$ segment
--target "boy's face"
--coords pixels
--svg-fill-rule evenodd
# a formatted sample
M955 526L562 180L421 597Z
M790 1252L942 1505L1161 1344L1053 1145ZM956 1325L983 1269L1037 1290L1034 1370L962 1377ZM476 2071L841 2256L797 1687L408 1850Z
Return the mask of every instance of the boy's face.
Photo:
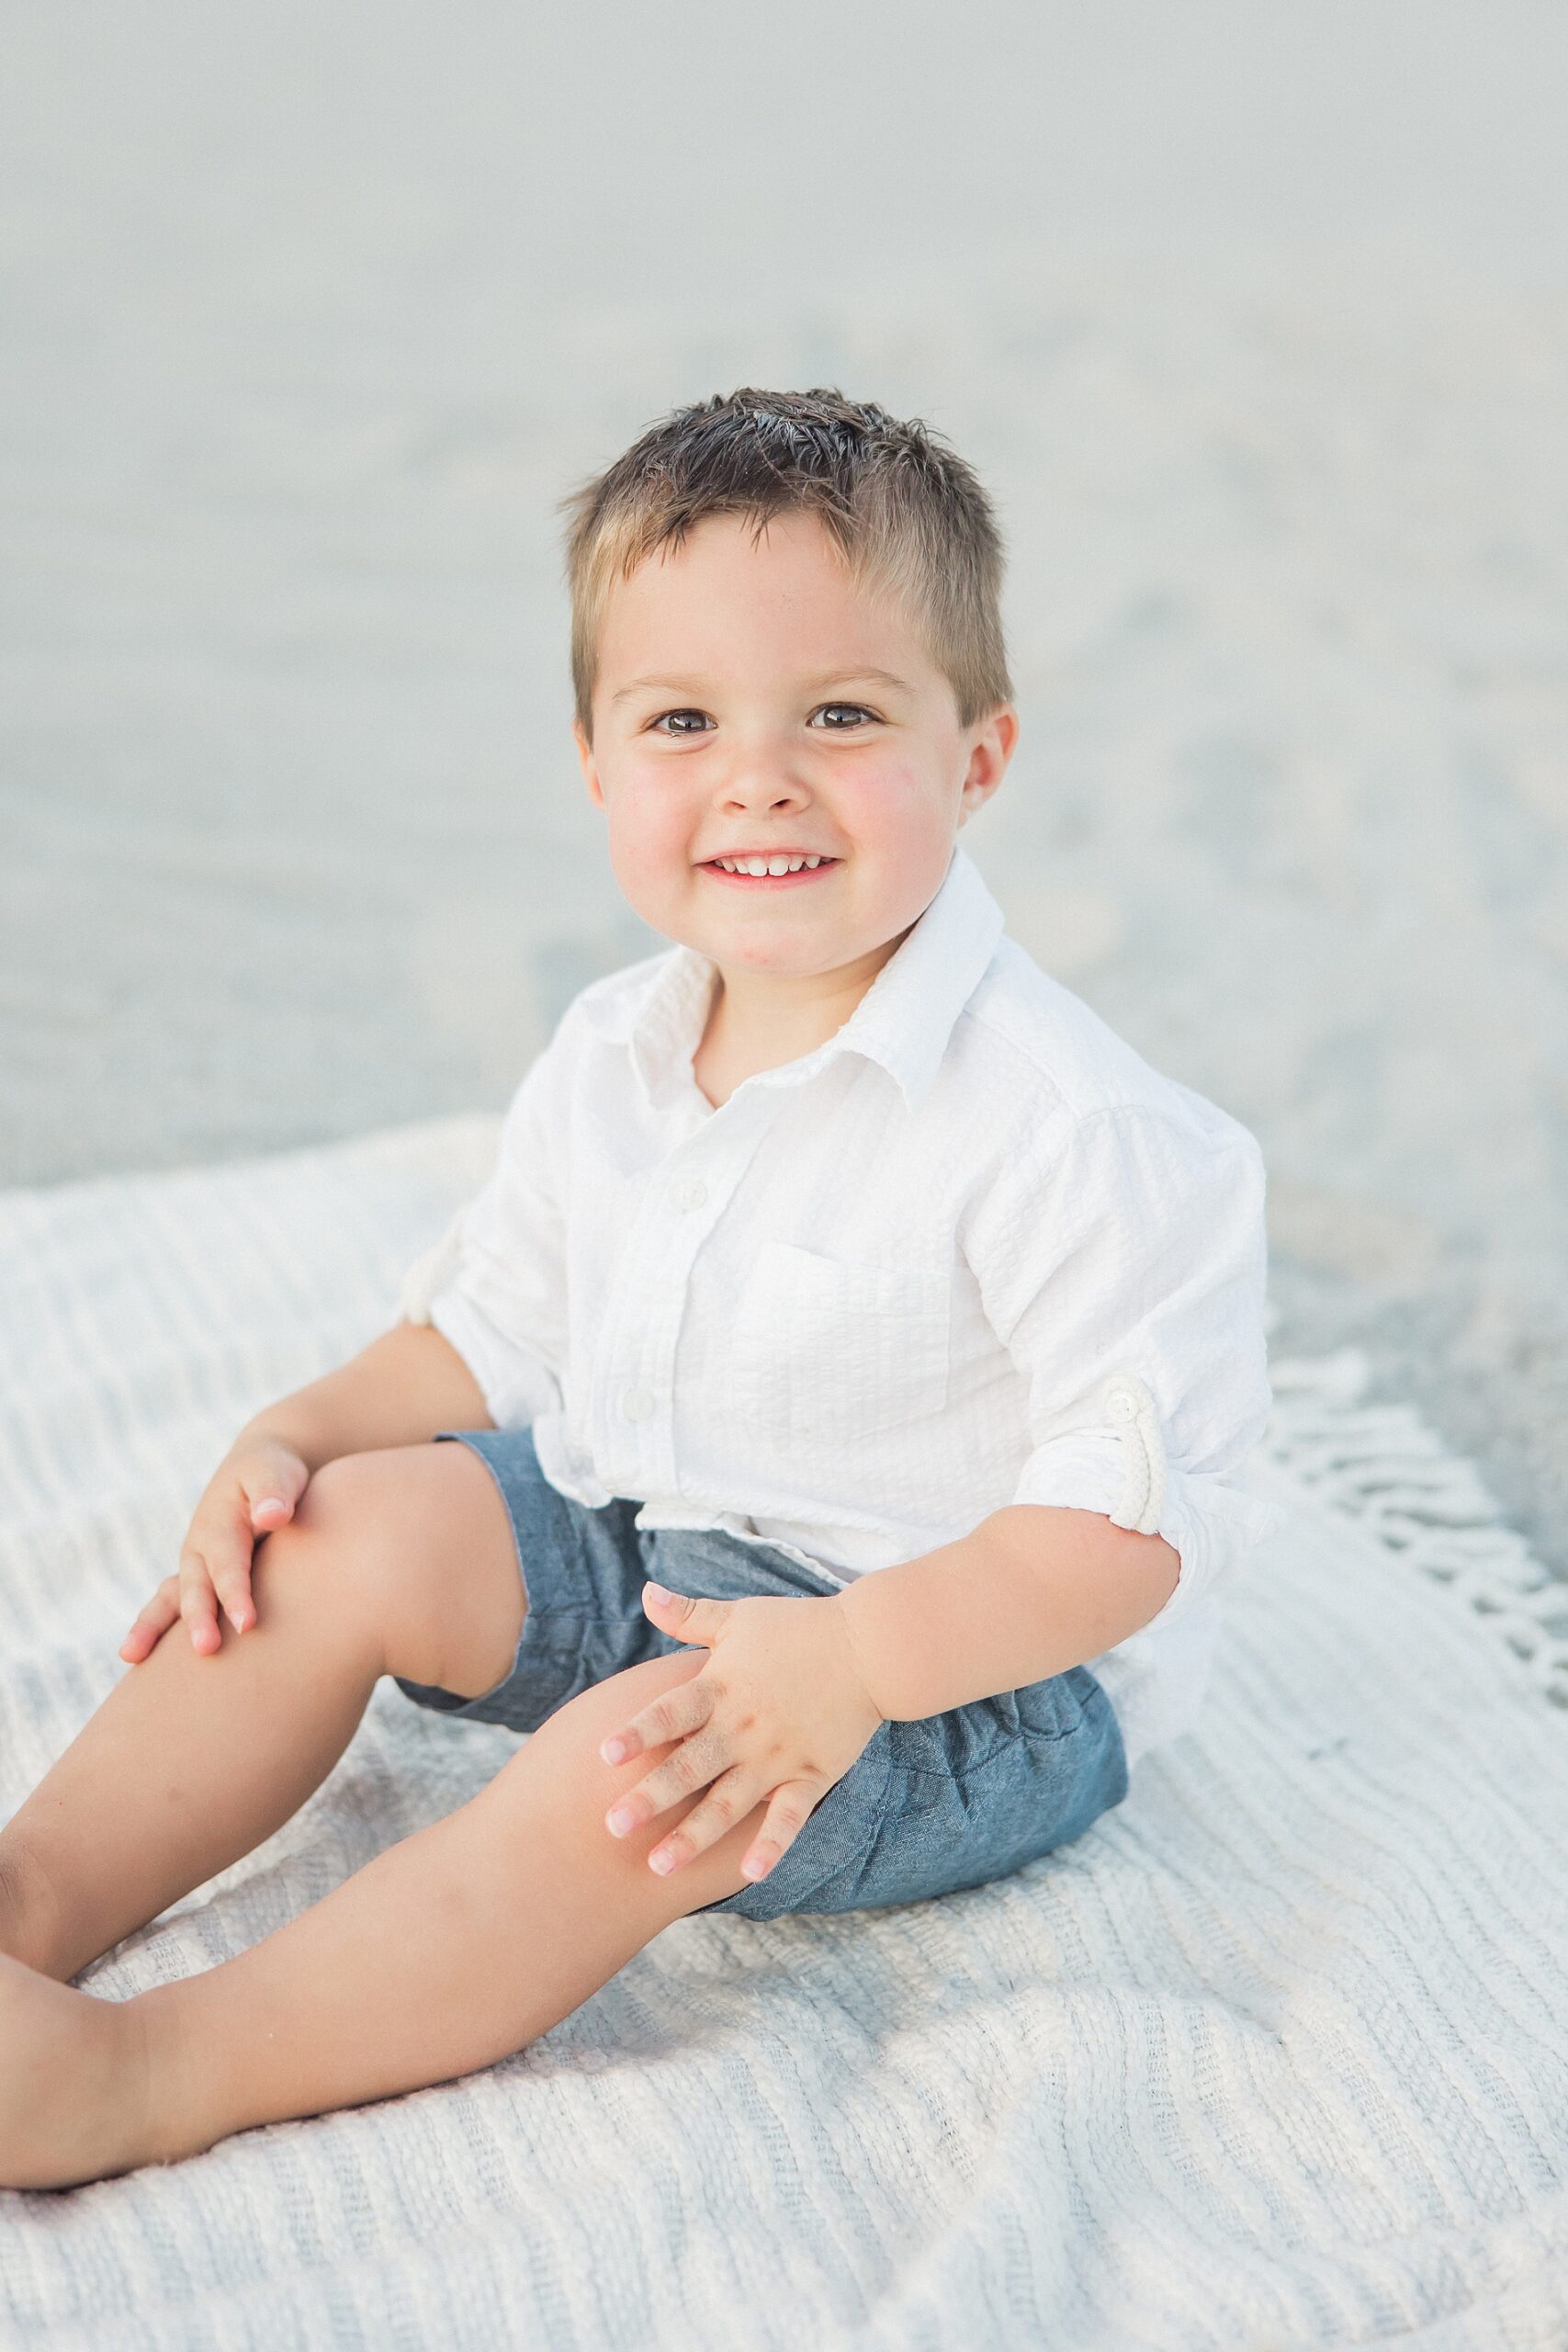
M602 623L592 745L573 727L590 797L606 810L612 866L626 899L656 932L699 950L732 974L801 980L867 961L866 985L940 888L957 830L1000 783L1019 727L1012 706L961 729L952 688L894 601L854 585L815 517L776 514L754 545L749 519L707 517L674 553L667 546L611 591ZM834 861L780 879L727 876L709 863L721 855L794 852Z

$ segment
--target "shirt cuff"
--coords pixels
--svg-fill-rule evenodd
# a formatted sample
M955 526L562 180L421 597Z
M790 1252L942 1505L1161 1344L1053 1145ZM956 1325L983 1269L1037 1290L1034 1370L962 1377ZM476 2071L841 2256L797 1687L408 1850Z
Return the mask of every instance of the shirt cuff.
M447 1284L430 1298L424 1317L463 1357L480 1389L491 1419L498 1429L522 1428L561 1409L561 1393L554 1373L537 1351L503 1333L454 1284Z
M1228 1582L1254 1544L1276 1530L1283 1516L1273 1504L1247 1491L1235 1474L1186 1471L1168 1460L1151 1395L1143 1381L1117 1374L1099 1392L1103 1426L1067 1433L1038 1446L1023 1465L1011 1502L1097 1510L1130 1531L1157 1534L1179 1555L1179 1583L1142 1633L1188 1612L1198 1599Z

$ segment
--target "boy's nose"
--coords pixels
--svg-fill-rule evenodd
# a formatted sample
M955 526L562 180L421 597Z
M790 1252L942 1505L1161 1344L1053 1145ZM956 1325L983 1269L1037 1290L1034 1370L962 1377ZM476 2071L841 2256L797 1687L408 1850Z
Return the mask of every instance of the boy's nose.
M739 763L721 784L718 797L721 804L732 809L767 812L801 805L810 797L810 787L787 756L756 757Z

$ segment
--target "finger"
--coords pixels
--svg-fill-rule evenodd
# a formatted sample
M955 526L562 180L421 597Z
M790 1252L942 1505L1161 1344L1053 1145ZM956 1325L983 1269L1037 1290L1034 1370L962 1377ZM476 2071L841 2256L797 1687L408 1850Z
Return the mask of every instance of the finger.
M164 1630L179 1613L178 1600L179 1588L177 1577L170 1576L161 1582L149 1600L137 1614L128 1635L127 1640L148 1629Z
M209 1515L199 1522L203 1558L211 1588L221 1600L226 1614L238 1634L255 1620L251 1577L254 1542L248 1517L250 1506L242 1493L233 1505L214 1518Z
M600 1753L605 1762L620 1763L663 1742L684 1737L709 1719L715 1702L715 1688L699 1672L649 1703L601 1743Z
M754 1809L763 1791L755 1770L738 1765L720 1776L700 1803L691 1810L648 1857L649 1867L661 1875L679 1868L716 1841Z
M206 1557L208 1565L206 1588L209 1603L215 1613L220 1605L236 1633L243 1633L254 1620L254 1606L250 1589L249 1565L238 1566L231 1555L220 1552L216 1543L209 1541Z
M248 1523L257 1531L269 1532L290 1519L309 1477L308 1466L296 1457L280 1451L273 1457L248 1458L238 1479L245 1502Z
M657 1582L648 1581L642 1589L645 1612L662 1630L682 1642L708 1645L717 1639L735 1604L728 1601L695 1598L671 1592Z
M178 1577L172 1576L163 1580L151 1600L139 1613L120 1647L120 1655L135 1664L152 1649L180 1615Z
M606 1815L606 1826L617 1837L628 1834L697 1789L705 1786L734 1760L721 1739L710 1728L702 1730L682 1742L662 1763L618 1798Z
M823 1794L802 1781L783 1783L771 1796L764 1820L739 1866L747 1878L754 1881L766 1876L796 1838Z
M180 1614L186 1621L192 1645L199 1655L209 1655L221 1647L221 1636L217 1623L215 1594L203 1560L198 1555L182 1555L179 1566L180 1593Z

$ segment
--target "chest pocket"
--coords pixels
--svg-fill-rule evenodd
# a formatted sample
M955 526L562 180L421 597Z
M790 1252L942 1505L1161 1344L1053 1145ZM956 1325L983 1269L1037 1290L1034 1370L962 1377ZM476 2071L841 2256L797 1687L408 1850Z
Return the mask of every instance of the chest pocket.
M763 1434L788 1441L852 1440L919 1420L942 1410L948 1388L951 1284L946 1267L835 1260L789 1242L764 1242L736 1300L731 1329L731 1351L743 1409L757 1414Z

